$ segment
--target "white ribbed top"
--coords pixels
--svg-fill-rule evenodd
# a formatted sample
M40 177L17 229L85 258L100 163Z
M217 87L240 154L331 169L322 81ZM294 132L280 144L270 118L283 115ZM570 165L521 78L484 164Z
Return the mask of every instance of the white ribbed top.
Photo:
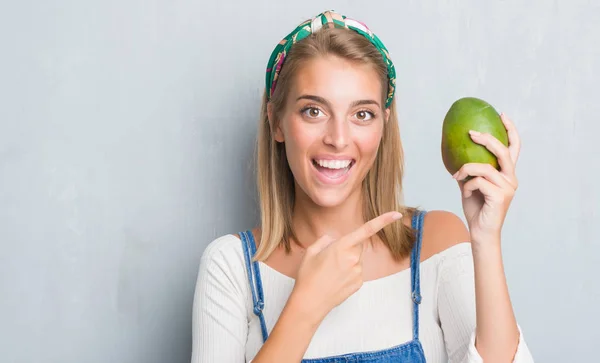
M233 235L226 235L213 241L205 250L201 260L194 300L193 319L193 342L192 363L240 363L250 361L260 349L262 341L259 319L253 313L252 299L240 239ZM457 362L467 363L483 361L474 347L475 314L474 270L470 243L460 243L421 262L421 290L422 300L419 310L420 327L419 336L428 363ZM412 309L410 268L397 273L375 280L365 282L360 290L330 312L319 327L306 352L305 358L317 358L348 353L385 349L412 340ZM272 330L293 288L294 280L263 263L259 263L264 292L265 305L264 314L268 331ZM514 362L529 363L533 360L522 336Z

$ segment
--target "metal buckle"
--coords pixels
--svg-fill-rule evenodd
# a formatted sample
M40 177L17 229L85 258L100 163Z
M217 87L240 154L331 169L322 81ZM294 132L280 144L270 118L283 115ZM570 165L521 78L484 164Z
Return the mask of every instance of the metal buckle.
M261 313L263 311L264 307L264 302L259 300L254 306L254 313L257 315Z
M419 294L415 291L413 291L411 295L414 303L419 304L421 303L421 295Z

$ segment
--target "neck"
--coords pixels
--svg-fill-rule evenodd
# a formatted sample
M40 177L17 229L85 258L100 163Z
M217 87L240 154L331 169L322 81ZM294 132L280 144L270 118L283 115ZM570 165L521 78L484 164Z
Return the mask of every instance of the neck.
M353 231L365 223L363 215L363 204L361 187L348 197L344 202L337 206L333 207L323 207L316 204L309 197L303 193L297 193L294 206L292 221L293 227L299 244L305 248L309 246L322 236L326 234L336 239L341 237ZM297 186L296 191L300 188Z

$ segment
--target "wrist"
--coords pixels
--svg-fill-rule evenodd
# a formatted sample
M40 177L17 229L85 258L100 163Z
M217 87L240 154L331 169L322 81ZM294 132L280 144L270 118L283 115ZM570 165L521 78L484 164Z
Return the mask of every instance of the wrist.
M271 332L268 339L258 352L253 361L264 363L271 362L300 362L306 351L317 329L319 324L315 318L315 315L310 312L310 307L307 308L297 292L293 292L287 302Z
M501 241L501 233L499 230L498 232L480 233L475 233L471 232L470 235L471 239L471 243L474 249L480 249L484 251L496 251L500 249Z
M484 262L497 261L502 259L501 241L499 236L492 236L485 238L472 238L471 242L472 246L472 250L474 261L475 263L480 262Z
M319 310L317 306L313 306L309 302L309 300L305 298L305 295L298 290L294 289L290 296L282 314L286 314L291 319L300 326L315 332L326 314L322 314Z

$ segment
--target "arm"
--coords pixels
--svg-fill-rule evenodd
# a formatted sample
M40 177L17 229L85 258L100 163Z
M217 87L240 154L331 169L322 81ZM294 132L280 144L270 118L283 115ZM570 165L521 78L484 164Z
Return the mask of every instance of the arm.
M271 334L253 361L253 363L264 363L297 362L301 361L316 330L330 310L344 301L362 286L362 252L364 248L364 242L387 225L401 219L402 214L395 212L388 212L369 221L354 231L338 239L328 236L323 236L308 247L299 268L294 289Z
M248 332L248 323L245 303L247 299L236 282L246 277L235 276L235 272L230 269L230 265L208 247L207 252L201 260L194 300L193 315L193 330L192 363L238 363L245 362L245 348ZM268 339L252 361L253 363L270 362L292 362L301 360L321 320L315 320L314 314L305 314L302 302L297 294L292 294Z
M330 310L341 303L362 286L362 254L364 242L384 227L400 219L402 215L397 212L387 212L369 221L351 233L336 240L329 236L323 236L308 247L299 268L294 288L268 339L254 358L252 363L283 362L297 362L301 361L317 328ZM218 244L211 244L205 251L201 263L194 301L193 336L193 346L192 363L242 363L245 359L245 345L247 340L248 328L245 305L248 296L241 287L241 280L246 284L245 270L234 271L236 266L243 266L242 262L229 261L215 249Z
M192 328L192 363L210 363L214 362L231 363L238 363L245 362L245 346L248 330L248 324L245 304L246 298L234 282L231 271L227 268L227 264L209 252L210 246L206 251L201 260L194 298Z
M498 256L481 254L471 249L472 244L461 244L448 251L440 264L438 286L438 310L449 361L455 363L500 362L532 363L533 359L516 323L508 295L504 273L501 269L501 260L492 260ZM502 276L493 274L501 272Z
M472 246L476 311L476 330L475 345L480 355L488 362L532 361L529 354L519 354L520 342L520 333L516 323L508 291L502 262L501 247L501 232L508 209L518 187L518 182L515 171L520 149L520 138L511 120L502 113L501 118L508 135L508 146L489 133L482 133L472 130L469 133L474 142L483 146L497 158L499 169L487 163L465 163L453 177L457 180L461 190L463 210L468 224Z
M305 354L310 342L318 327L321 319L315 320L312 314L307 314L303 312L303 305L300 299L292 294L267 340L255 357L251 363L257 363L300 362Z
M473 242L473 258L475 282L476 317L477 323L475 346L482 357L489 357L491 362L513 362L519 343L520 336L510 299L504 271L500 246L500 237L497 241Z

